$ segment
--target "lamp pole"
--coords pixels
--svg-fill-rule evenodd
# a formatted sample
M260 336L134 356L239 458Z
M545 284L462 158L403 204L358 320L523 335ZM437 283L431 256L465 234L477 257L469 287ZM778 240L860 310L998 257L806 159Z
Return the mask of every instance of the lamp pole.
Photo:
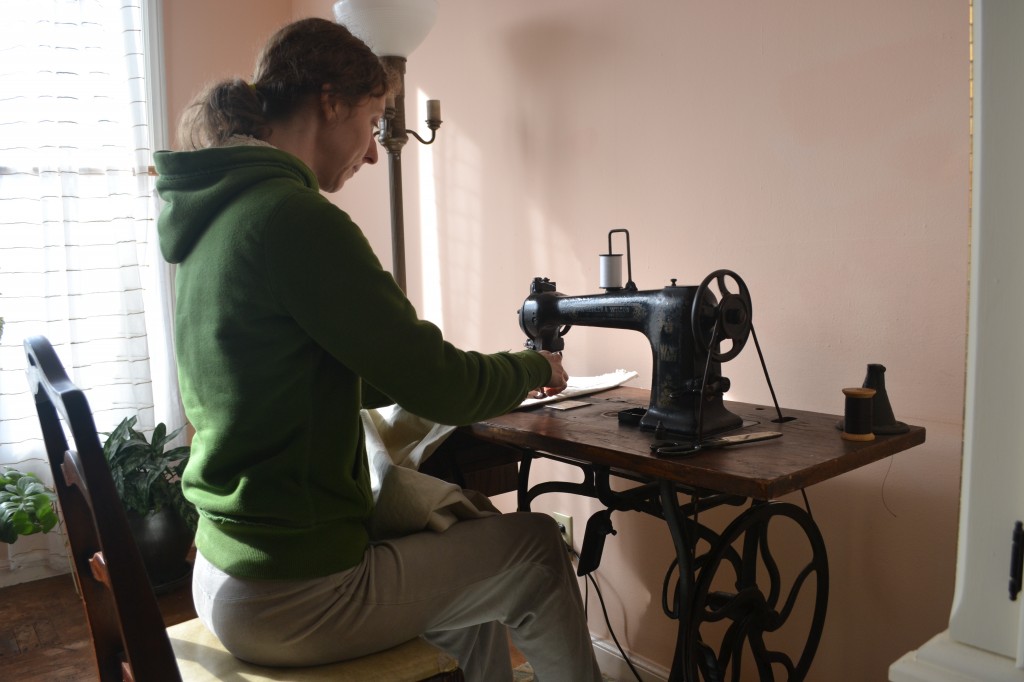
M426 140L413 130L406 129L405 104L405 84L406 58L397 56L381 56L382 63L396 75L397 90L388 97L378 139L388 153L392 245L393 275L400 288L406 293L404 214L401 154L411 135L423 144L428 145L434 142L437 130L441 124L439 100L427 100L427 123L431 136Z
M386 56L380 58L387 68L394 70L398 77L398 88L393 97L389 98L385 111L384 119L387 123L380 130L380 143L387 151L389 167L389 184L392 248L392 273L399 287L407 294L406 277L403 194L401 152L408 140L405 123L405 115L404 78L407 60L403 57Z

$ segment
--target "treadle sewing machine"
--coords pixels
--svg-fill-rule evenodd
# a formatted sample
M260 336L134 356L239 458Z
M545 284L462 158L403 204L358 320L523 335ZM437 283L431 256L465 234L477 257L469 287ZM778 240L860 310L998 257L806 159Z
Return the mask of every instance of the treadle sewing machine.
M777 499L925 441L922 427L861 442L842 440L836 430L836 416L791 410L783 418L762 356L761 360L778 419L767 406L722 401L731 384L722 374L722 365L740 353L750 335L761 352L753 326L750 296L741 278L729 270L715 270L696 286L671 285L641 292L630 278L621 282L621 255L611 253L613 231L608 234L609 253L602 256L601 295L565 296L548 279L536 278L518 314L530 348L561 352L565 336L574 325L637 330L649 339L653 357L652 390L620 387L594 395L572 410L537 409L519 410L463 428L476 441L513 448L518 458L518 509L527 512L536 497L555 492L595 498L602 505L588 520L577 567L580 577L598 568L606 536L613 533L612 512L641 512L665 520L676 552L663 580L662 609L678 626L669 681L708 682L742 678L741 668L752 664L759 679L806 680L823 630L829 590L828 563L822 536L808 509ZM583 481L546 479L530 484L531 465L538 459L554 460L578 469ZM737 508L736 516L719 529L722 515L706 514L707 510ZM720 450L720 446L767 440L755 446Z
M675 278L663 289L639 291L632 278L628 230L610 230L608 237L609 253L601 256L601 294L569 296L557 291L555 282L538 277L533 280L530 291L519 312L520 326L528 337L527 348L557 352L564 350L564 337L574 325L634 330L643 333L651 344L653 362L650 406L620 413L621 420L661 434L689 436L697 446L705 436L740 428L744 421L725 407L722 395L730 389L731 380L721 375L721 364L738 356L753 330L751 300L746 284L735 272L717 269L696 286L677 286ZM621 254L612 254L612 235L620 232L626 235L628 281L621 284ZM732 346L724 351L720 347L727 340ZM738 288L730 292L730 280ZM711 284L717 285L717 298Z

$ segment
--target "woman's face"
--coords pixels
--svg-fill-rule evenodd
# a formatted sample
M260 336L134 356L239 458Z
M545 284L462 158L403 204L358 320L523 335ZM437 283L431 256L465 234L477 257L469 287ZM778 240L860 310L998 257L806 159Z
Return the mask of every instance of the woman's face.
M384 112L385 101L383 97L370 97L353 107L349 107L339 102L329 102L325 107L325 122L323 127L318 166L315 170L321 189L327 192L337 192L359 169L364 163L375 164L378 158L377 141L373 135Z

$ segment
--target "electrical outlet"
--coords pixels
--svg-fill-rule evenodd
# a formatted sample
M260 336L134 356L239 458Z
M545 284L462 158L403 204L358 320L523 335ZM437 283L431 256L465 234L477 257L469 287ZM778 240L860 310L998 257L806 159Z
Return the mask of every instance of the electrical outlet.
M555 519L559 526L563 540L571 549L573 546L573 518L568 515L556 512L551 512L550 515Z

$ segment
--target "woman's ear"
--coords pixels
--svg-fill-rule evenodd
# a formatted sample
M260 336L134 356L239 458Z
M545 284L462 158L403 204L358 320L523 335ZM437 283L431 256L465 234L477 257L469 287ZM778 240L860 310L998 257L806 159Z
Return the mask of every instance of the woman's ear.
M319 100L319 104L321 113L325 121L332 122L337 118L339 114L338 109L341 105L333 95L329 88L326 87L320 91Z

